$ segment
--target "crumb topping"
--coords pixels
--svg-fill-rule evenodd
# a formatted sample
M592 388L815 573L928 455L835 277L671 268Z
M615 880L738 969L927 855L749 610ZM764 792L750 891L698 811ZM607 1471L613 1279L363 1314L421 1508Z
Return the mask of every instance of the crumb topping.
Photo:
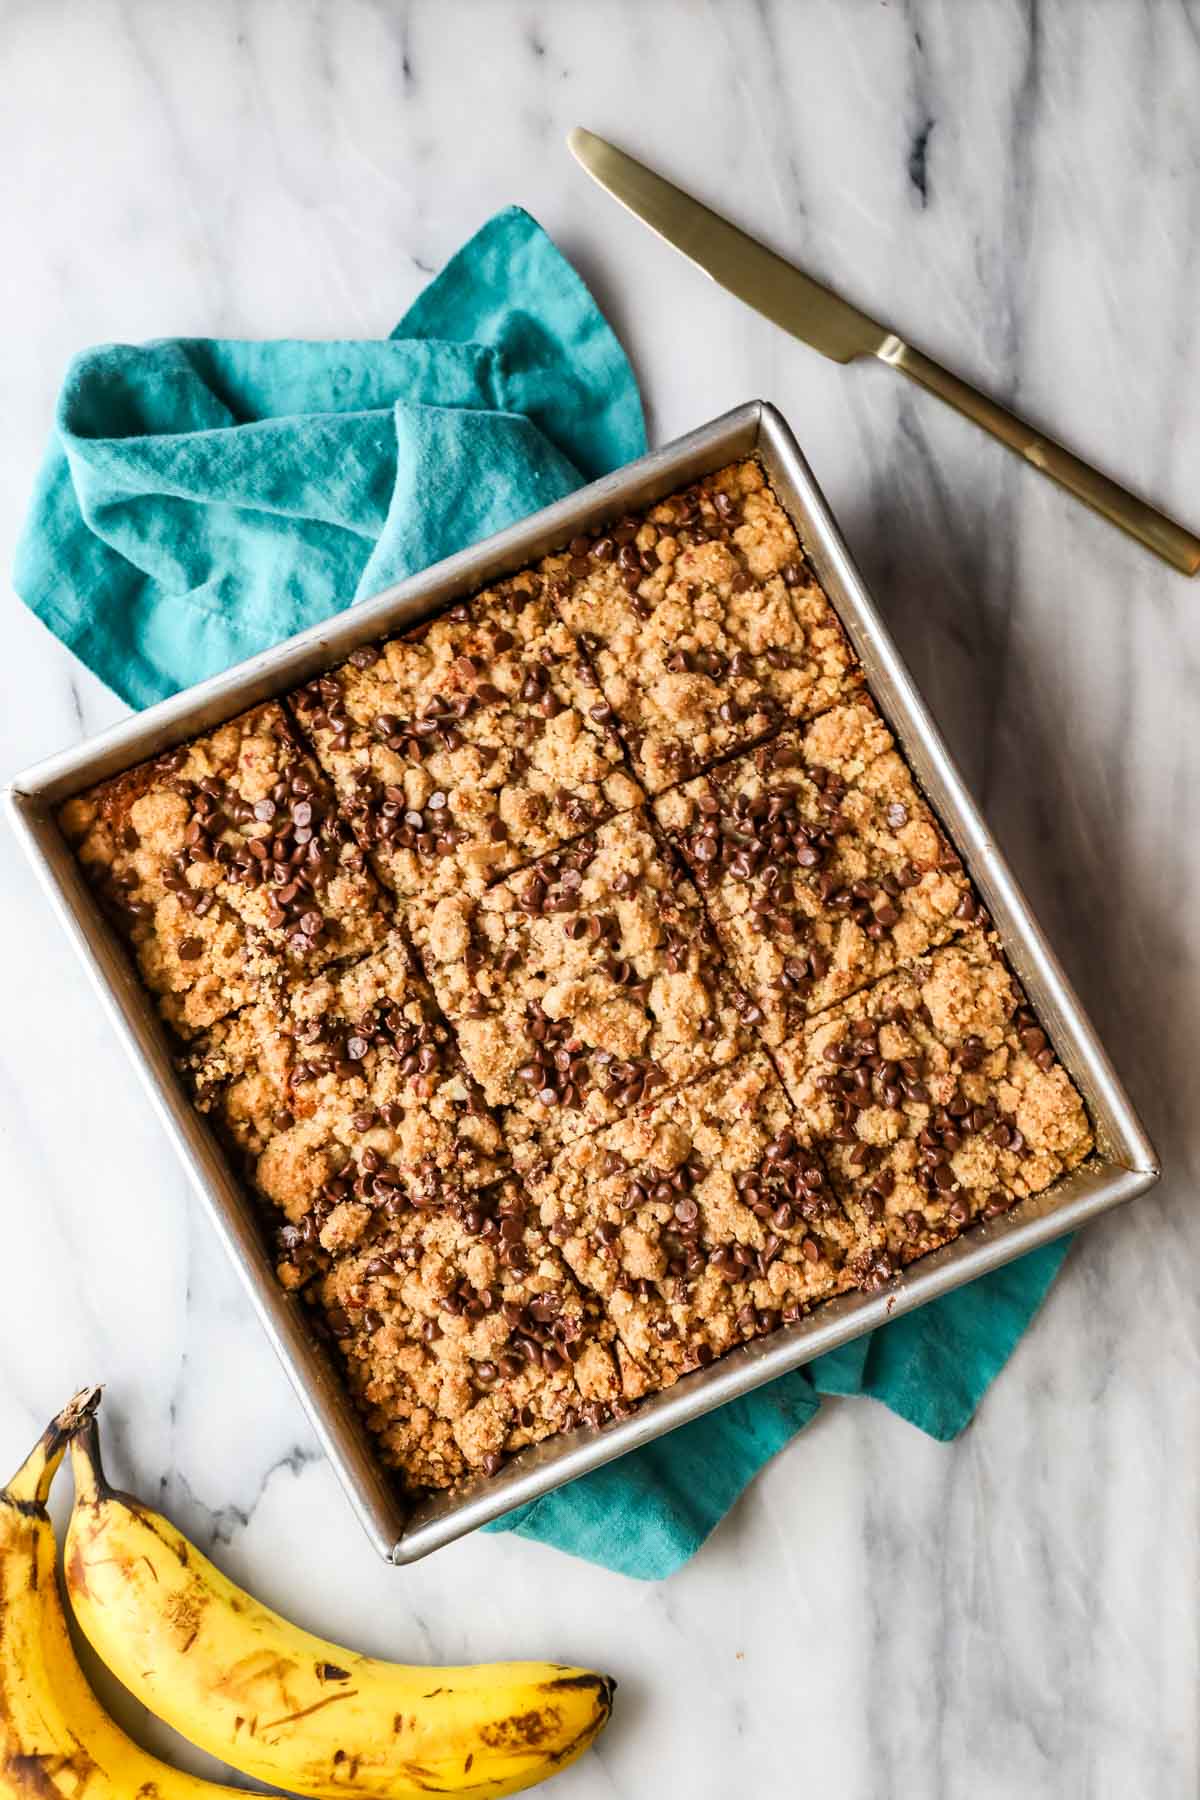
M653 794L685 778L710 761L793 720L810 717L856 689L863 678L841 628L806 564L794 529L754 461L731 466L651 508L644 519L624 519L596 537L576 539L565 554L542 564L558 614L586 645L644 783Z
M1093 1149L1083 1103L1011 973L970 884L865 687L863 673L758 462L748 459L586 537L404 635L364 648L305 687L66 802L58 821L179 1042L179 1069L259 1200L279 1279L333 1350L382 1458L413 1495L496 1474L509 1456L560 1432L597 1430L689 1372L795 1322L836 1293L886 1286L905 1264L1049 1188Z
M656 813L697 880L730 963L762 1012L766 1040L775 1045L801 1027L805 1019L979 919L980 911L957 856L939 829L875 707L862 697L831 709L802 732L785 732L753 752L720 765L656 801Z

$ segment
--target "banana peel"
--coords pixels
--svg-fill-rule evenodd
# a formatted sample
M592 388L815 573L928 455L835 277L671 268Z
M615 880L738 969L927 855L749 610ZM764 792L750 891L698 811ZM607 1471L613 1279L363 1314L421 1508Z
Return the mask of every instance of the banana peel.
M70 1440L77 1495L65 1546L65 1584L76 1619L97 1654L142 1704L197 1745L249 1776L316 1800L407 1800L431 1794L493 1800L534 1786L582 1755L609 1719L614 1685L608 1677L579 1668L528 1662L437 1668L394 1664L363 1656L306 1632L259 1603L233 1583L162 1515L108 1485L101 1466L95 1417L88 1413Z
M99 1398L99 1388L82 1390L57 1416L11 1481L0 1492L0 1795L5 1800L172 1800L246 1800L242 1789L213 1784L174 1769L143 1751L107 1715L86 1681L71 1644L55 1575L56 1542L45 1504L72 1431L91 1414Z

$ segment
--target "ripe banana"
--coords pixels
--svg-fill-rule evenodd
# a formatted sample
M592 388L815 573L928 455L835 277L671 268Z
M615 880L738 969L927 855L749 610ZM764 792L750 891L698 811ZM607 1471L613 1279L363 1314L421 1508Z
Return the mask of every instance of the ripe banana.
M553 1664L513 1663L474 1667L424 1668L390 1664L360 1656L299 1629L237 1588L163 1517L108 1486L100 1466L95 1421L89 1418L71 1441L77 1496L65 1548L65 1582L78 1623L100 1657L143 1704L194 1742L252 1777L318 1800L345 1800L347 1794L394 1800L435 1793L465 1800L494 1800L534 1785L579 1756L608 1721L613 1684L601 1675Z
M96 1389L84 1391L56 1418L10 1483L0 1491L0 1796L10 1800L149 1800L247 1800L242 1790L211 1784L160 1763L131 1741L104 1712L81 1672L70 1643L55 1576L55 1540L45 1503L70 1432L99 1396Z

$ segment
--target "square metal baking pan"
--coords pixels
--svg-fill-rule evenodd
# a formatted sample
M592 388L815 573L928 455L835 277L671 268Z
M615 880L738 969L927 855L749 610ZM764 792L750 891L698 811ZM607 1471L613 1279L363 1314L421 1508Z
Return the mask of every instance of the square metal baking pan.
M967 790L847 551L840 533L787 424L771 405L753 401L390 590L35 767L17 779L5 795L8 812L48 895L98 989L364 1527L384 1558L404 1564L760 1385L1069 1231L1148 1188L1159 1175L1154 1152L1087 1018ZM277 1284L255 1206L175 1074L167 1031L53 821L61 801L339 663L357 646L402 629L622 513L637 510L733 460L759 455L863 664L872 691L990 911L1012 966L1086 1101L1096 1132L1097 1152L1056 1186L909 1267L883 1292L843 1296L648 1399L631 1417L594 1431L584 1427L520 1453L500 1474L409 1508L377 1458L329 1356L314 1338L301 1303Z

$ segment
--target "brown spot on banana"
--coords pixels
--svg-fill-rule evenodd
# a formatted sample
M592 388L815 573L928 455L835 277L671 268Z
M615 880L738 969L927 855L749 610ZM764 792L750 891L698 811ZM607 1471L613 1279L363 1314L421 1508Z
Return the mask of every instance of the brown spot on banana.
M234 1701L243 1700L262 1702L262 1687L269 1682L275 1682L278 1692L278 1699L284 1710L290 1710L292 1702L288 1687L288 1679L299 1672L301 1666L295 1659L256 1652L240 1659L225 1670L216 1672L208 1685L215 1696L223 1695Z
M77 1592L90 1597L90 1591L87 1580L86 1567L79 1544L75 1543L71 1547L66 1557L66 1572L69 1585Z
M616 1683L612 1678L597 1674L585 1673L559 1678L540 1684L540 1691L594 1691L597 1703L596 1714L576 1735L558 1748L545 1751L549 1764L568 1763L597 1736L610 1717ZM545 1737L559 1728L562 1716L557 1708L549 1707L543 1710L537 1709L481 1728L479 1736L490 1748L503 1749L540 1748Z
M399 1771L414 1788L429 1793L444 1793L448 1791L441 1785L439 1777L426 1767L413 1763L405 1763Z
M47 1758L41 1755L15 1753L0 1763L0 1771L10 1784L10 1791L15 1796L29 1796L33 1800L60 1800L60 1791L54 1776L75 1772L73 1764L61 1757ZM89 1775L88 1770L80 1770L78 1784L81 1792L85 1790Z
M263 1723L261 1730L265 1733L317 1713L342 1700L356 1697L358 1689L347 1689L335 1694L330 1695L304 1708L296 1710L278 1718Z
M482 1725L478 1735L489 1748L500 1750L539 1748L547 1737L559 1729L563 1720L558 1708L548 1707L543 1709L535 1709Z
M199 1635L204 1613L209 1603L208 1593L197 1583L193 1583L186 1591L167 1595L163 1605L163 1619L178 1640L178 1646L181 1654L187 1654Z
M69 1584L87 1598L95 1597L88 1581L88 1572L104 1568L116 1568L127 1582L133 1579L136 1563L145 1562L157 1584L158 1576L148 1558L141 1556L132 1560L126 1555L116 1554L102 1557L92 1553L84 1562L85 1537L83 1533L71 1540L64 1556L64 1565ZM93 1544L100 1540L94 1533L90 1540Z
M25 1517L37 1518L39 1519L45 1516L45 1507L37 1500L16 1498L9 1495L6 1502L15 1512Z
M598 1697L602 1699L609 1711L617 1683L612 1678L597 1674L586 1672L574 1675L559 1677L539 1684L539 1691L549 1692L594 1690Z

